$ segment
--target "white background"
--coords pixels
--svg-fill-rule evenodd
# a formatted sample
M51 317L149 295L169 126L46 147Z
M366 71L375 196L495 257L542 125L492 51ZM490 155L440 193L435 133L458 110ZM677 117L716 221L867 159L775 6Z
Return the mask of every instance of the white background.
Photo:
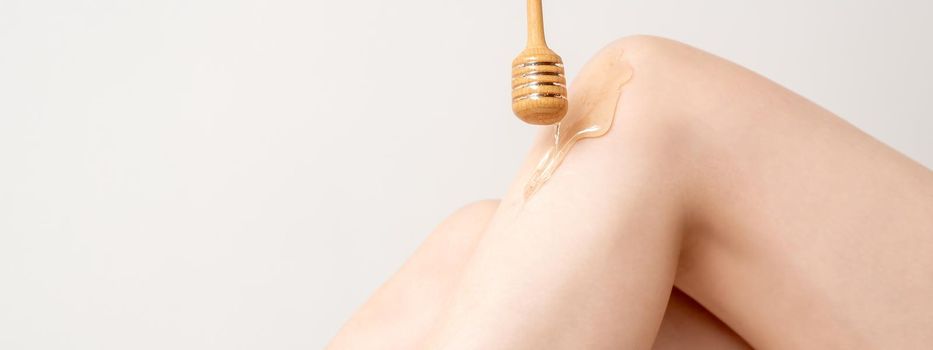
M302 349L322 347L354 309L403 261L442 218L466 202L503 194L536 130L515 120L509 109L509 64L524 42L524 2L519 0L195 1L38 1L0 0L0 349ZM571 77L594 51L619 36L647 33L673 37L743 64L806 96L925 165L933 166L933 4L929 1L554 1L544 1L550 45L565 58Z

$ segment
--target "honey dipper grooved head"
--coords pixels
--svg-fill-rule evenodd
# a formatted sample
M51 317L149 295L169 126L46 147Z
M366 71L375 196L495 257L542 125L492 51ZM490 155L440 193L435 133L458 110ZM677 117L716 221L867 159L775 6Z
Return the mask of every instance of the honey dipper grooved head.
M558 123L565 115L568 109L567 91L563 65L560 56L547 48L527 48L512 61L512 108L515 115L527 123L538 125L548 125Z

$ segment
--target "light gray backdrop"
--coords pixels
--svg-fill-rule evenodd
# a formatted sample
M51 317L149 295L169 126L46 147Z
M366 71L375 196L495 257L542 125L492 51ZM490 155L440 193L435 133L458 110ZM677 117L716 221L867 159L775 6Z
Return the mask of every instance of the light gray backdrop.
M357 305L394 270L441 219L465 202L501 195L528 147L534 129L515 120L509 109L509 64L524 42L524 2L520 0L273 1L267 0L72 1L2 0L0 4L0 349L302 349L322 347ZM572 76L589 55L616 37L648 32L675 38L741 63L808 97L925 165L933 166L933 26L931 1L553 1L544 1L550 45L564 57Z

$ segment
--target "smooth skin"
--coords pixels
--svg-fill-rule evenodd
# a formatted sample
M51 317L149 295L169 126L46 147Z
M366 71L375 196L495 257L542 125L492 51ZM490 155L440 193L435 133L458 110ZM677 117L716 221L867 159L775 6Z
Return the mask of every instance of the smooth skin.
M806 349L926 349L933 343L933 180L933 172L874 139L819 106L740 66L683 44L655 37L640 36L622 39L610 45L622 49L636 76L624 87L613 126L605 137L579 142L550 181L528 203L522 200L522 186L547 145L549 135L545 131L477 241L468 244L467 259L443 285L429 285L419 292L437 297L436 314L420 315L424 333L410 334L413 349L649 349L669 333L660 330L674 285L702 305L755 348ZM355 316L332 344L333 349L353 348L354 330L393 319L394 312L419 306L423 299L413 295L407 304L383 305L374 298Z
M394 276L383 285L376 292L346 325L330 345L332 349L416 349L425 335L433 326L454 289L463 269L498 205L499 201L487 200L470 204L460 209L442 222ZM691 349L696 350L730 350L749 349L748 345L729 328L689 297L675 289L672 294L658 335L653 348L657 350Z

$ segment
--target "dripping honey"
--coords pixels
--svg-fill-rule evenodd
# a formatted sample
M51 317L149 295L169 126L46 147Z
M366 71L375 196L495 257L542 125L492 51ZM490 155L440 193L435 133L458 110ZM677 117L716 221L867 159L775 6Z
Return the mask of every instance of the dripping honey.
M616 109L620 101L622 88L634 76L631 66L623 60L621 48L607 48L613 52L598 55L586 65L570 86L569 95L569 110L563 120L554 126L554 136L548 148L536 166L524 188L524 197L527 201L551 178L574 145L583 139L600 137L606 134L612 126Z

